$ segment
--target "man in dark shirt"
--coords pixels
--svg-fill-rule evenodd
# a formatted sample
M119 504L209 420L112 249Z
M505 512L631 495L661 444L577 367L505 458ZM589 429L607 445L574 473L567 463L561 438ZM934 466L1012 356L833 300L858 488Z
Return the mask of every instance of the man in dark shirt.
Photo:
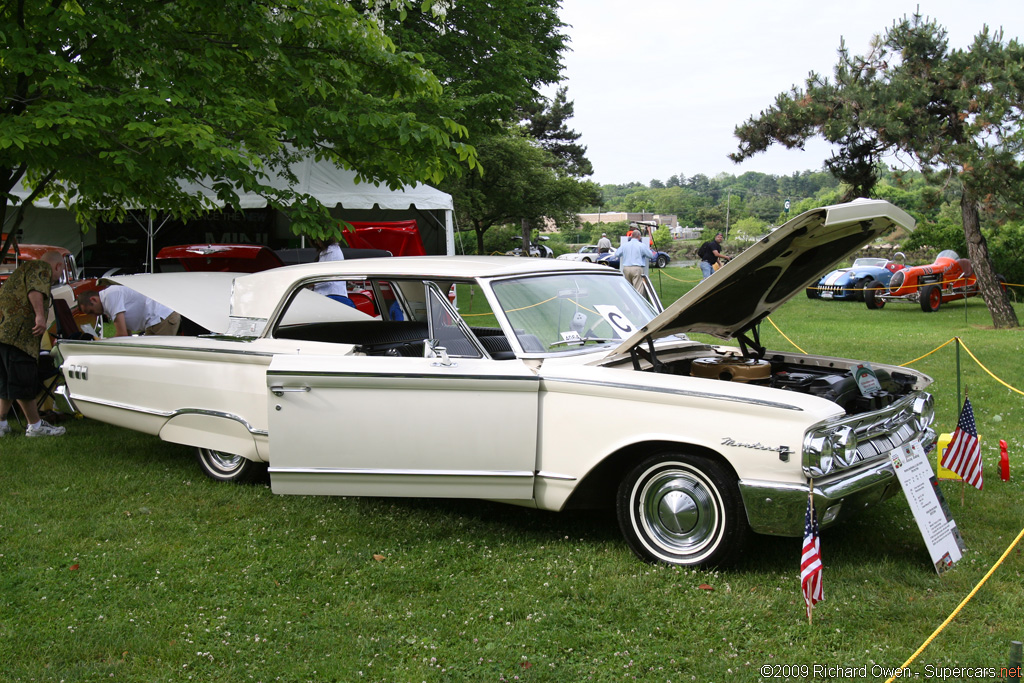
M714 265L721 259L727 261L731 259L720 252L724 237L722 233L717 233L714 239L704 243L697 252L701 259L700 266L702 273L702 279L708 278L714 271Z

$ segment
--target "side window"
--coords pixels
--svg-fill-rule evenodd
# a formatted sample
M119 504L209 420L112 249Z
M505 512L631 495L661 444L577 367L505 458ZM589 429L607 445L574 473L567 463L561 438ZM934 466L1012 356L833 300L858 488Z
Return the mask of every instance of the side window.
M381 318L392 321L407 321L426 320L426 312L422 305L422 283L416 282L411 284L387 280L379 280L368 284L367 289L371 289L377 303ZM417 306L413 304L414 300L420 302Z
M444 347L450 357L477 358L483 357L476 340L462 322L458 315L453 314L447 296L441 293L437 286L428 283L426 288L428 308L430 337L437 341L437 346Z
M358 289L350 293L347 281L334 279L314 282L302 287L295 292L277 323L278 330L306 325L372 319L375 315L376 306L375 299Z

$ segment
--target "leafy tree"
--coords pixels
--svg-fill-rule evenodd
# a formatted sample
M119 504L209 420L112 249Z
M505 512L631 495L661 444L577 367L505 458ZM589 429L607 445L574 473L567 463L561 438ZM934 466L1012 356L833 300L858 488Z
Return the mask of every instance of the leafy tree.
M934 218L919 221L915 230L903 244L908 249L914 249L926 247L939 251L951 249L960 254L966 253L966 242L958 203L944 203Z
M561 80L561 56L568 46L568 38L558 14L559 0L504 0L500 4L487 0L435 0L436 12L408 12L405 4L378 0L358 0L352 4L377 18L384 31L401 50L419 55L425 68L435 75L444 86L443 98L447 115L465 124L473 140L492 134L504 134L511 124L532 116L540 107L534 104L542 100L540 89Z
M759 237L765 233L769 225L767 222L751 216L747 216L738 220L730 226L730 236L741 235L748 238L755 238Z
M547 216L560 225L574 225L578 208L596 200L600 189L593 183L580 181L562 171L554 156L520 131L517 135L492 135L478 142L477 151L484 170L482 174L469 174L445 186L453 196L460 222L471 226L477 237L477 253L484 253L484 235L492 227L525 220L534 221Z
M544 149L552 154L566 174L579 178L592 175L593 169L591 162L586 157L587 148L577 143L581 135L568 127L568 120L574 116L574 103L567 99L567 89L561 86L550 104L539 100L528 108L529 117L526 123L527 132Z
M741 145L732 158L739 162L777 143L792 148L819 134L841 149L828 164L831 171L859 192L869 196L881 172L878 161L886 154L906 154L927 174L959 187L960 214L967 247L984 298L997 328L1018 326L1017 316L996 279L980 219L980 204L998 199L1018 204L1024 201L1022 102L1024 98L1024 47L1014 39L1004 44L1002 33L983 28L968 50L949 50L945 28L917 14L897 21L878 38L867 56L852 56L841 46L834 82L811 73L804 87L778 95L773 106L735 129Z
M0 29L6 41L0 67L0 192L8 194L20 181L39 194L72 203L81 220L122 217L125 206L155 207L182 218L206 209L201 199L182 192L178 180L205 182L223 200L236 207L238 191L259 191L277 208L291 206L294 230L321 235L328 225L326 211L311 198L265 185L263 172L274 170L292 178L288 165L309 154L357 171L363 181L380 180L392 186L415 181L435 182L476 163L473 149L463 141L467 130L445 114L439 81L411 54L400 52L372 19L335 0L283 0L270 5L239 0L182 0L172 3L125 3L118 0L79 0L75 2L11 0L0 11ZM0 217L6 219L7 203L2 203Z

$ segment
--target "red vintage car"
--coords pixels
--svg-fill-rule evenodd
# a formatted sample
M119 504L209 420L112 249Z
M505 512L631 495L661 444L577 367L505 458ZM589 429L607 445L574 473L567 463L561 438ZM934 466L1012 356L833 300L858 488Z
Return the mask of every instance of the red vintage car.
M868 309L875 310L883 308L887 302L903 301L919 303L924 312L935 312L941 304L978 295L979 289L973 267L968 259L959 257L953 249L940 252L932 264L906 267L894 273L887 286L875 280L865 284L864 299Z
M78 278L78 271L74 256L67 249L57 246L33 244L16 244L0 263L0 287L23 261L40 259L45 252L56 251L63 257L65 269L60 282L54 285L52 292L53 299L62 299L70 309L74 308L76 297L83 292L97 288L96 280L91 278L82 279ZM96 325L96 317L75 312L73 316L75 324L81 332L83 325ZM58 334L51 315L49 334L51 344ZM0 244L7 238L5 233L0 238Z

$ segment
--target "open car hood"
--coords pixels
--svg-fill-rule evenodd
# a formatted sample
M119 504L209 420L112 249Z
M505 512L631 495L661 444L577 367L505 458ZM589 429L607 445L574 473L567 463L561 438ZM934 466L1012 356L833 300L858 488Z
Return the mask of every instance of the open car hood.
M613 354L629 353L632 348L646 340L678 333L701 333L724 339L740 336L757 325L765 317L858 249L896 226L912 231L916 223L908 214L886 201L859 199L852 202L811 210L792 219L728 262L718 271L700 283L614 350Z
M213 333L224 333L229 329L231 293L234 279L240 274L220 272L142 274L117 276L105 279L128 287L178 312Z

